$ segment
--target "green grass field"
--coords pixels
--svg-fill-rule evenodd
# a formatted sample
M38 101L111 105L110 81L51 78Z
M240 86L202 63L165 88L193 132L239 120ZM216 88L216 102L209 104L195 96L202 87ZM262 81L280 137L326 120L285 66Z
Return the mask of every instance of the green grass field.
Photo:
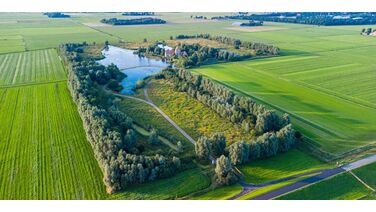
M280 188L297 182L308 178L313 176L317 174L310 174L312 175L308 175L300 177L286 181L282 182L256 189L257 190L252 191L245 195L238 198L236 199L239 200L247 200L252 199L256 197L272 191Z
M86 140L81 120L77 112L76 106L71 99L66 82L0 89L0 123L1 127L0 148L0 199L94 199L103 198L105 194L101 171L95 159L90 145Z
M280 179L299 174L306 172L323 169L332 167L330 165L323 163L301 151L296 149L293 149L287 152L268 159L252 161L239 167L240 171L245 175L245 181L249 183L253 183L258 184L274 180Z
M177 174L169 178L147 183L140 185L136 185L125 190L125 191L115 194L110 197L112 199L146 199L150 200L159 199L176 199L181 198L191 193L207 188L210 184L210 180L206 176L202 174L200 168L193 168L195 169L190 169Z
M6 86L24 84L32 84L44 82L59 81L65 81L67 77L60 60L55 49L48 49L46 50L30 51L22 53L16 53L10 54L0 55L0 69L2 70L0 73L0 86Z
M296 128L313 140L315 145L320 149L335 154L340 154L359 147L370 145L375 145L376 107L375 101L376 89L373 83L376 78L374 71L376 67L371 61L376 55L374 48L376 42L375 38L359 36L355 28L322 27L302 25L291 28L291 24L281 24L281 27L285 26L290 29L278 31L278 35L274 32L266 32L248 33L248 38L261 39L266 42L274 43L282 49L282 57L262 59L233 63L205 66L193 71L207 76L245 95L251 96L261 102L284 112L288 112L293 118ZM238 37L245 37L242 32Z
M376 99L375 74L376 38L359 36L360 29L375 26L344 26L330 27L264 22L269 31L259 31L251 32L232 27L233 21L203 21L190 19L191 13L169 13L157 14L158 18L166 19L168 24L149 26L106 26L99 22L101 18L122 17L119 13L72 13L72 19L50 19L40 13L0 13L0 127L0 185L0 199L96 199L107 198L102 180L102 175L85 135L80 118L66 86L66 74L54 48L63 43L84 41L102 43L107 40L114 43L119 41L166 40L172 35L207 33L214 35L223 35L249 41L258 41L276 45L281 48L281 57L270 58L201 67L194 70L218 81L245 95L253 96L258 101L291 114L295 127L306 135L318 149L339 155L352 149L375 144L376 128ZM250 139L237 126L223 121L219 116L186 96L176 95L172 90L162 86L158 91L150 92L153 100L194 138L223 130L231 143L243 138ZM197 168L182 172L171 178L133 187L111 197L115 199L175 199L208 187L211 182ZM297 149L292 151L263 161L253 161L241 167L248 182L260 183L289 176L311 170L329 167ZM282 198L339 199L375 198L347 173L322 182L290 194ZM226 199L240 190L239 186L220 188L197 197L203 199ZM363 180L375 188L373 164L354 171ZM168 124L156 116L154 112L148 111L152 124L167 133L177 133ZM135 113L135 121L144 122L148 118ZM128 110L136 112L136 105ZM319 193L329 188L330 192ZM336 191L332 186L341 187ZM213 13L208 16L219 15Z
M233 185L220 187L205 193L190 198L188 199L199 200L225 200L230 198L234 196L242 191L242 187L238 184Z
M0 127L0 165L0 199L101 199L106 197L104 185L102 181L103 175L94 156L92 149L86 138L81 119L78 114L76 106L72 100L66 84L66 74L55 49L45 49L47 50L30 51L19 53L4 54L0 55Z
M90 28L77 21L74 19L50 19L40 13L19 13L15 14L5 13L0 13L0 53L18 52L19 51L40 49L49 48L55 48L62 43L73 42L92 42L103 43L107 40L112 41L118 41L119 39L110 35L100 32L95 29Z
M373 164L370 164L360 168L354 170L353 173L357 176L369 186L374 189L376 189L376 177L375 179L376 173L376 163L371 163Z

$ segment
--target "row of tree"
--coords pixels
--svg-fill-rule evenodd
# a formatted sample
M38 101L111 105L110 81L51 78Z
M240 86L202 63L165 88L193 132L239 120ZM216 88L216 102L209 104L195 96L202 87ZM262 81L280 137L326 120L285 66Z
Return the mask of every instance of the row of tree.
M336 25L367 25L376 24L376 13L356 12L352 13L330 12L329 13L319 12L296 13L292 12L280 12L276 13L259 14L243 15L243 14L228 16L222 16L212 17L212 19L222 20L225 19L247 20L262 21L281 22L290 23L306 24L317 25L331 26Z
M276 132L267 132L260 136L250 141L241 141L235 142L226 148L226 139L223 133L214 133L209 137L203 136L199 138L195 145L195 149L196 155L200 160L204 160L213 159L220 157L221 155L225 155L229 157L233 165L238 165L253 160L262 158L266 158L274 156L280 152L285 152L292 148L298 139L296 131L292 128L291 123Z
M47 12L42 14L45 15L50 18L69 18L70 16L71 15L64 14L60 12Z
M140 183L165 177L170 176L175 173L180 167L180 162L179 158L167 158L161 155L149 156L129 154L136 143L136 135L133 129L132 119L124 113L117 109L111 96L106 96L107 103L103 103L99 96L102 92L100 84L96 77L92 80L92 75L97 76L96 72L105 70L107 68L87 59L83 60L79 55L85 44L65 44L60 47L61 55L68 68L68 86L74 101L77 105L79 113L82 119L87 138L93 148L97 160L104 174L104 180L108 192L111 193L122 189L131 184ZM111 67L112 70L118 70L117 68ZM110 78L115 80L118 78Z
M106 24L115 25L133 25L152 24L165 24L166 22L166 21L161 19L155 18L146 18L128 19L123 19L111 18L109 19L102 19L101 22Z
M249 142L242 141L236 142L227 147L226 146L226 137L221 133L216 133L208 137L203 136L199 138L195 145L196 156L201 160L216 159L216 166L215 171L217 183L221 185L225 184L228 185L237 181L238 177L233 167L244 163L253 160L275 156L279 152L286 152L295 144L297 139L295 131L292 128L290 124L281 129L277 132L268 132Z
M153 12L125 12L121 14L124 16L153 16L156 14Z
M212 36L209 34L198 34L196 35L179 35L175 36L175 39L183 39L198 38L212 40L228 45L232 46L236 49L243 48L253 50L255 51L257 56L264 55L278 55L280 50L277 46L262 43L245 41L241 41L241 40L224 36Z
M239 24L241 25L239 26L263 26L263 21L259 21L249 20L249 22Z
M209 19L205 16L202 16L201 14L200 16L194 15L196 16L191 15L190 18L193 19L205 19L203 20Z
M162 77L163 77L170 81L174 84L176 90L187 93L187 94L201 102L216 112L222 117L236 124L241 125L244 130L248 132L253 130L256 135L261 135L267 132L277 131L291 123L289 117L286 113L281 117L273 110L268 109L262 105L255 102L251 98L237 95L227 88L199 75L193 75L189 70L168 68L161 72Z

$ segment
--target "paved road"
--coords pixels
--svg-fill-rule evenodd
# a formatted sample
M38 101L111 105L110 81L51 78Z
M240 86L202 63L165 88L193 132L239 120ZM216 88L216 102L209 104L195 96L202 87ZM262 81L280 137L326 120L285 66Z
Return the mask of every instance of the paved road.
M254 200L267 200L272 199L281 195L295 190L308 185L322 180L345 171L345 170L339 167L338 168L328 169L324 170L319 174L297 182L278 189L272 191L256 197L252 199Z
M255 200L265 200L272 199L279 196L311 184L343 172L352 170L371 163L376 162L376 155L372 155L363 159L350 163L340 167L315 171L301 174L286 178L257 185L248 184L240 183L243 187L242 192L229 199L235 199L245 195L250 192L258 188L270 185L275 184L289 180L299 177L308 175L316 173L320 173L319 174L286 186L272 191L253 198Z
M317 174L323 171L324 170L316 170L314 171L307 172L305 173L299 174L284 178L260 184L250 184L243 182L240 183L240 184L243 188L243 190L238 194L228 199L232 200L235 199L236 199L247 194L256 189L271 185L276 184L294 179L305 176L317 173Z
M195 140L191 137L181 128L168 116L158 107L156 106L148 96L147 90L145 87L144 92L144 94L147 100L141 99L133 96L125 95L114 93L115 96L118 96L124 98L128 98L143 102L151 106L156 110L169 122L188 140L193 144L195 144Z
M365 158L343 166L341 167L347 171L349 171L360 167L371 163L376 161L376 155L373 155Z

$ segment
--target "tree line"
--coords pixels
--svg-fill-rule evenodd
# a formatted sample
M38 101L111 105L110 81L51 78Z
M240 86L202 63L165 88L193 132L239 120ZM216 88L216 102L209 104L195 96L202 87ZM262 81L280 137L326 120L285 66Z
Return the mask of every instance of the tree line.
M101 99L100 96L103 92L100 87L102 81L97 78L97 73L106 70L109 72L114 71L114 75L109 74L111 80L118 80L119 70L112 65L107 68L87 58L79 57L80 53L86 44L63 44L59 49L62 57L68 68L68 87L74 101L77 105L79 113L81 117L88 141L90 142L95 154L95 156L104 174L104 182L109 193L112 193L123 189L132 184L145 182L174 175L180 167L180 159L176 157L168 158L162 155L149 156L132 154L136 141L136 134L133 128L133 121L128 115L118 110L112 95Z
M42 14L45 15L50 18L68 18L72 16L68 15L67 15L60 12L47 12Z
M343 25L361 25L376 24L376 13L356 12L352 13L330 12L332 13L316 12L297 13L291 12L280 12L276 13L243 15L221 16L212 17L212 19L222 20L227 19L245 20L264 21L276 22L295 23L299 24L322 25L326 26Z
M290 117L286 114L281 117L273 110L269 110L264 106L255 102L255 101L248 97L236 95L236 94L225 87L199 75L194 75L189 71L182 69L179 70L171 68L165 68L158 77L161 77L173 82L175 89L181 92L184 92L196 99L216 112L222 117L225 118L233 123L241 125L243 130L247 132L253 131L254 134L261 135L267 132L277 131L289 124L290 124Z
M277 46L262 43L245 41L242 41L239 39L223 36L212 36L209 34L199 34L195 35L179 35L175 36L175 39L185 39L198 38L211 40L216 41L220 43L232 46L236 49L243 48L251 50L254 50L257 56L266 55L278 55L280 50Z
M156 18L152 18L148 17L150 18L146 18L128 19L120 19L114 18L106 19L102 19L101 22L102 23L113 25L133 25L152 24L165 24L166 22L167 21L160 19Z
M216 167L215 171L217 179L217 183L221 185L224 184L231 184L237 181L236 174L230 172L234 172L233 167L253 160L271 157L280 152L286 152L292 147L293 147L297 140L295 131L290 124L288 124L276 132L267 132L250 141L239 141L227 146L226 137L221 133L214 133L209 137L203 136L199 138L195 145L196 156L201 160L216 159ZM216 168L229 170L224 175L222 171L218 172Z
M125 12L121 14L124 16L153 16L156 14L153 12Z
M240 26L263 26L263 21L259 21L249 20L249 21L245 23L241 23Z
M205 16L202 16L201 14L200 16L194 15L196 16L191 15L190 18L193 19L205 19L203 20L209 19Z

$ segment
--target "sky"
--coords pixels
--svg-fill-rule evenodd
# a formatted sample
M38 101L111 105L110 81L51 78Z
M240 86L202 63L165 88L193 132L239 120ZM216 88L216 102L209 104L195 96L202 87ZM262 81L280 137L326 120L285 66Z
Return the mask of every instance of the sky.
M376 4L374 0L0 0L0 12L49 12L53 11L70 12L113 12L136 11L171 12L237 12L241 11L254 12L289 12L293 12L338 11L342 12L353 11L376 11Z

